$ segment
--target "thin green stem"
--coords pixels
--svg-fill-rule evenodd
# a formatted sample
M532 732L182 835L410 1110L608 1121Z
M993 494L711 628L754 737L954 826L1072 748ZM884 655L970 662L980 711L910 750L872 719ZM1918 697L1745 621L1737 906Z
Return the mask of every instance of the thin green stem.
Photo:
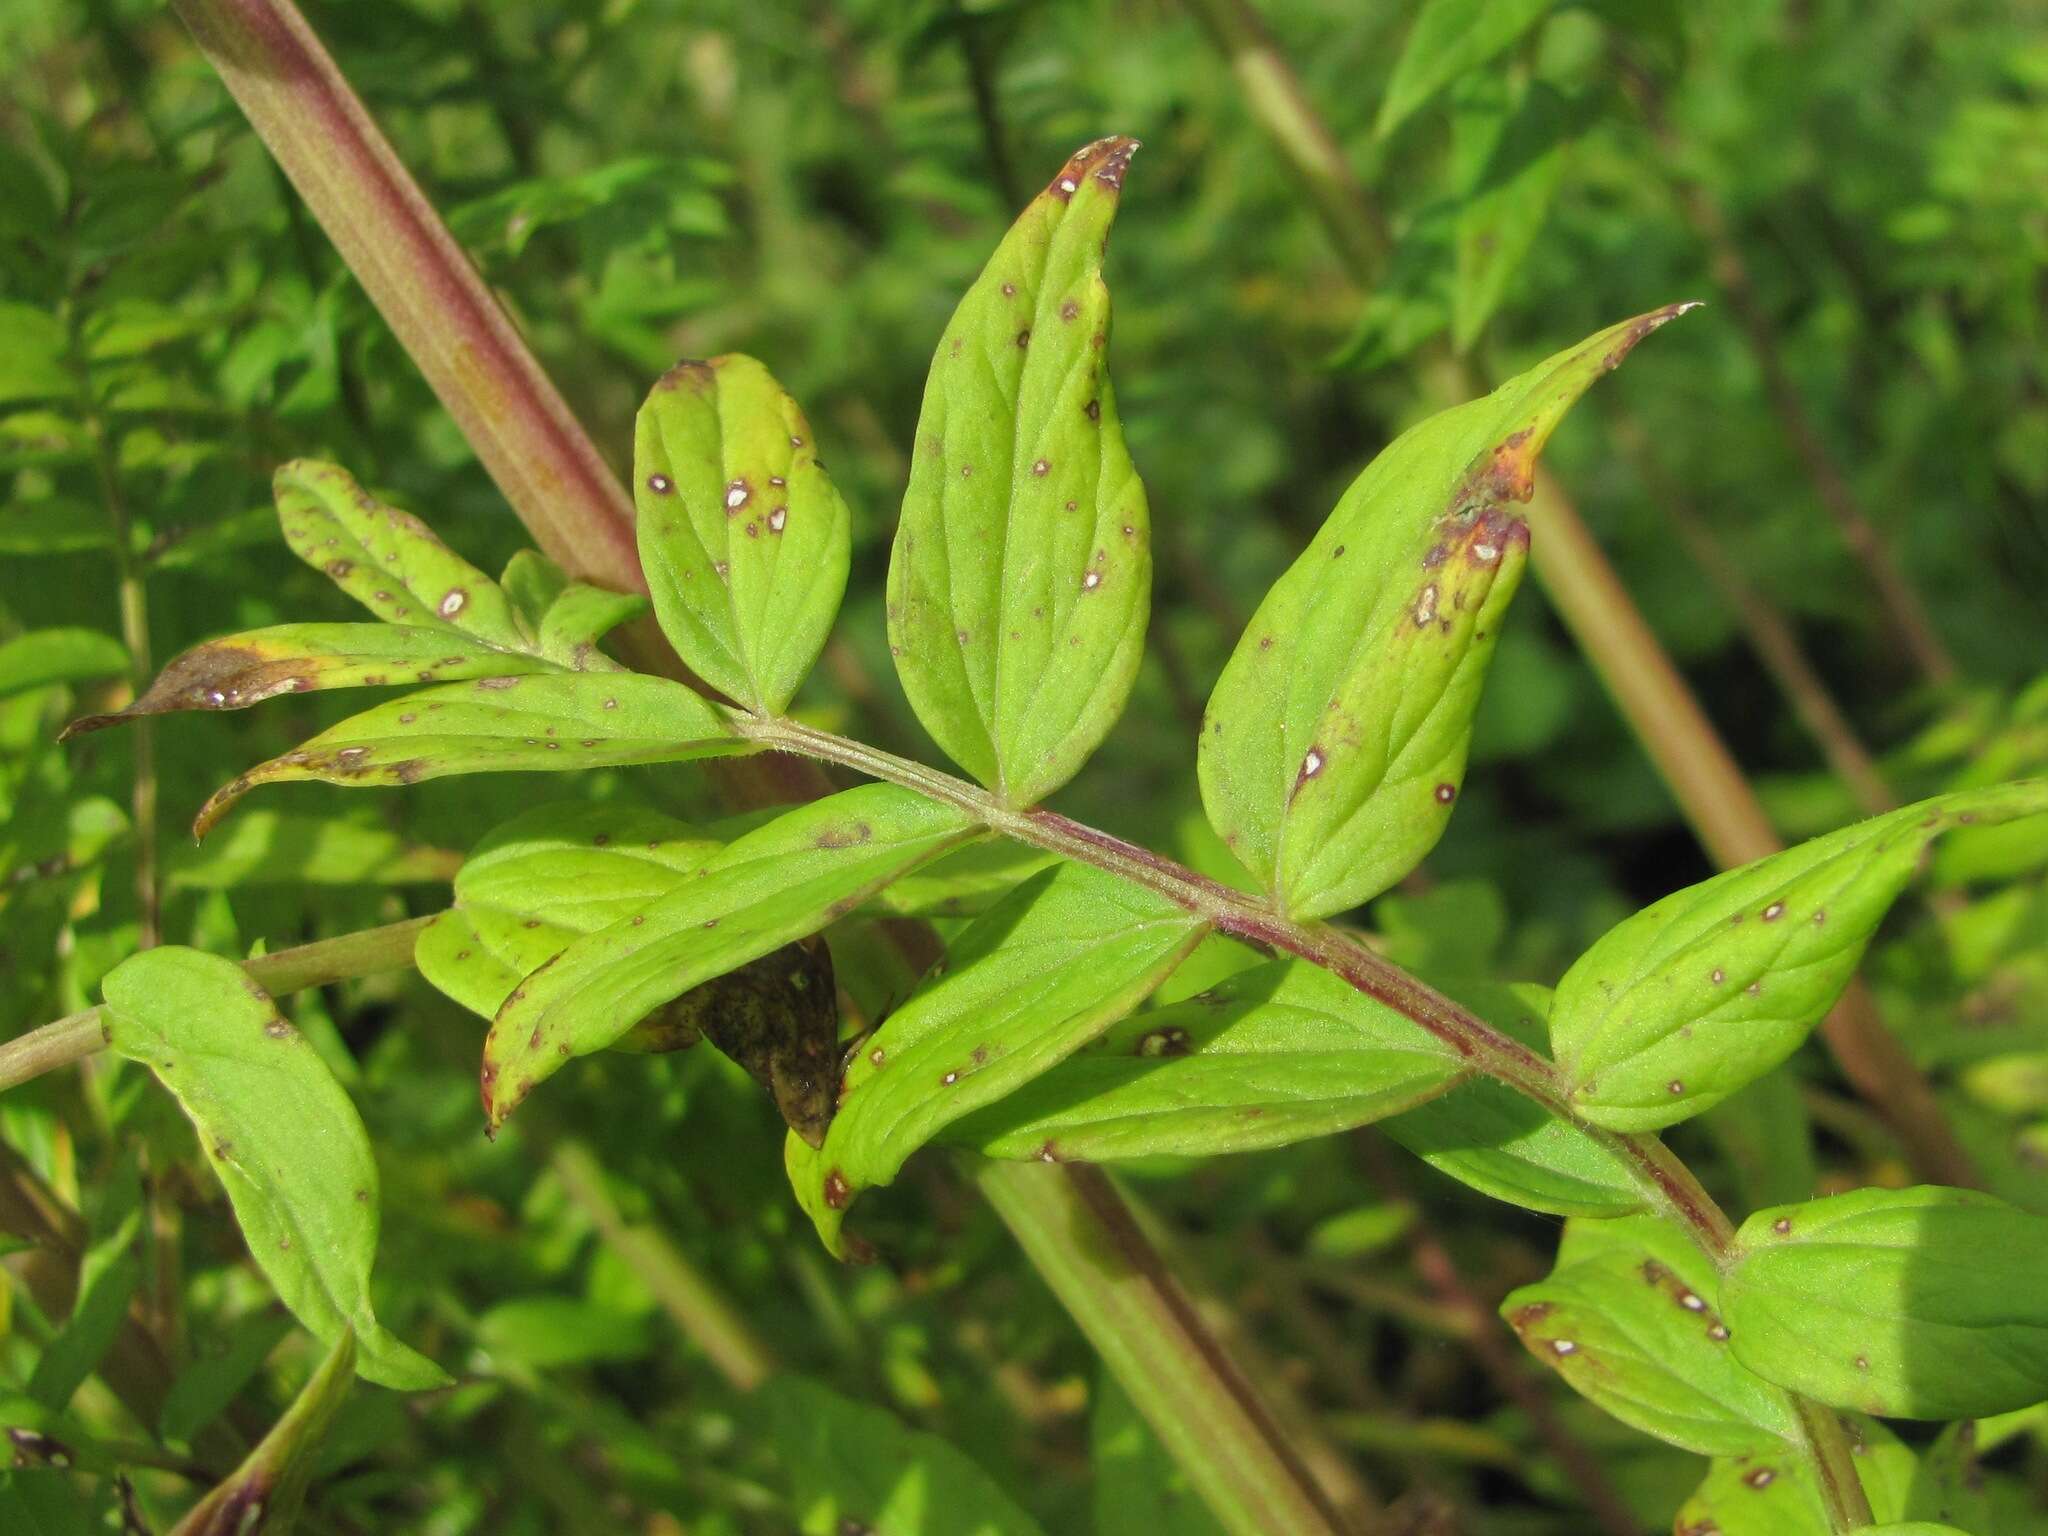
M1718 1268L1727 1265L1734 1226L1685 1165L1655 1136L1614 1132L1577 1119L1553 1065L1349 936L1325 924L1296 922L1262 900L1222 885L1174 861L1049 811L1008 807L982 787L848 739L789 720L735 717L740 733L768 748L811 756L920 793L961 810L997 833L1127 878L1204 918L1215 929L1264 950L1288 953L1316 965L1399 1013L1459 1053L1471 1069L1501 1082L1584 1131L1622 1158L1652 1209L1678 1226ZM1869 1523L1870 1512L1841 1423L1830 1411L1785 1392L1801 1428L1802 1444L1834 1530L1847 1531Z
M245 971L275 997L311 987L412 967L414 942L433 916L410 919L256 957L241 963ZM107 1042L104 1006L96 1006L39 1028L0 1045L0 1092L98 1052Z

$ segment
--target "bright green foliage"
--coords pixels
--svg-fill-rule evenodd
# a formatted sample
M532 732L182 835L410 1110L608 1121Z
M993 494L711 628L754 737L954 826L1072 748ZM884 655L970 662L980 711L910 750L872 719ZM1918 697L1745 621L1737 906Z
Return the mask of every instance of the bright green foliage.
M1092 867L1062 864L1037 875L963 932L950 947L944 971L892 1014L847 1064L839 1112L815 1157L788 1148L792 1180L829 1246L838 1252L840 1215L859 1191L891 1181L909 1155L963 1116L993 1103L1061 1062L1143 1001L1187 955L1207 930L1203 921L1166 899ZM1041 1146L1036 1154L1056 1160L1058 1151Z
M888 630L899 674L919 718L946 753L1013 807L1033 804L1072 778L1121 712L1139 663L1150 603L1150 539L1144 491L1126 450L1106 367L1110 304L1100 265L1135 141L1112 137L1079 150L1017 220L946 326L928 376L888 581Z
M126 671L130 662L124 647L111 636L86 628L64 627L37 630L0 644L0 698L56 684L118 675Z
M1865 1189L1803 1204L1766 1208L1743 1223L1721 1291L1738 1357L1760 1376L1823 1402L1886 1416L1942 1420L1979 1417L2029 1406L2048 1398L2048 1221L1975 1191L1922 1187L1903 1190Z
M698 877L612 924L578 939L516 988L503 1003L485 1044L482 1083L488 1123L496 1128L536 1085L569 1059L612 1045L652 1010L696 985L818 930L849 912L901 874L971 837L973 826L962 814L894 786L870 784L791 810L728 846L704 864Z
M1472 718L1502 618L1526 563L1529 529L1508 503L1528 498L1536 458L1570 405L1645 336L1680 311L1673 307L1607 329L1475 401L1438 414L1402 435L1361 472L1306 550L1261 602L1215 688L1204 716L1199 759L1202 798L1214 828L1284 911L1302 919L1342 911L1380 893L1419 862L1441 835L1462 782Z
M1444 87L1508 48L1551 9L1556 0L1426 0L1414 23L1381 100L1375 131L1382 136L1389 134Z
M791 1501L799 1528L806 1533L872 1532L874 1536L1041 1536L1040 1527L968 1458L939 1436L909 1429L891 1413L847 1399L806 1377L783 1374L762 1389L789 1477Z
M875 905L882 910L907 916L934 918L976 916L1027 879L1056 863L1056 855L1002 838L973 843L901 878L876 897Z
M849 520L845 505L819 462L813 431L798 407L757 360L737 355L680 363L660 379L639 412L635 434L634 483L640 556L661 626L685 661L704 681L756 713L780 713L822 650L844 592L849 558Z
M1829 1536L1833 1530L1809 1467L1788 1445L1767 1453L1714 1459L1705 1478L1676 1514L1674 1532L1715 1532L1722 1536ZM1878 1422L1853 1414L1844 1416L1856 1451L1854 1466L1879 1523L1902 1518L1920 1507L1926 1480L1911 1449Z
M690 826L655 812L631 806L587 806L572 803L542 806L500 827L480 843L455 878L455 905L421 934L414 954L425 979L472 1012L492 1019L522 978L556 956L575 938L630 917L692 876L722 845Z
M1385 1122L1385 1133L1441 1172L1497 1199L1552 1215L1598 1217L1624 1216L1643 1209L1643 1196L1628 1166L1581 1126L1548 1113L1544 1108L1492 1079L1475 1076L1435 1099ZM1550 990L1533 984L1439 984L1444 990L1502 1032L1541 1052L1548 1045L1544 1021L1550 1000Z
M257 1529L272 1536L287 1536L294 1526L317 1465L317 1455L325 1435L349 1393L356 1377L357 1351L354 1335L344 1330L292 1404L237 1469L185 1515L169 1536L237 1536Z
M1607 1221L1575 1220L1569 1224L1550 1276L1510 1293L1499 1309L1533 1355L1598 1405L1633 1427L1701 1455L1730 1456L1775 1451L1798 1436L1788 1400L1731 1354L1731 1323L1720 1314L1715 1269L1681 1231L1650 1216Z
M952 1136L991 1156L1093 1161L1159 1155L1199 1156L1275 1147L1368 1124L1437 1096L1464 1075L1459 1055L1409 1020L1319 968L1283 959L1243 971L1188 1001L1135 1015L990 1108L954 1127Z
M534 550L520 550L508 563L499 582L526 632L534 636L534 649L549 661L578 670L618 670L618 665L594 647L613 628L646 612L650 603L644 597L570 581L561 568Z
M252 1256L298 1321L330 1345L354 1332L362 1376L387 1386L416 1390L447 1382L439 1368L387 1332L371 1312L369 1280L379 1226L378 1175L366 1132L348 1096L299 1031L284 1019L262 989L230 961L177 946L145 951L122 963L105 980L109 1043L117 1053L146 1064L183 1107L216 1174L226 1189Z
M1683 1120L1714 1104L1786 1059L1831 1006L1851 977L1873 932L1937 835L1960 824L1993 824L2048 810L2048 779L1946 795L1847 827L1668 896L1618 925L1592 946L1560 981L1550 1018L1554 1048L1580 1114L1594 1123L1622 1130L1651 1130Z
M194 821L201 836L245 793L263 783L311 779L348 786L411 784L446 775L503 771L572 771L604 766L684 761L744 750L719 708L683 685L647 674L546 674L492 677L406 695L347 719L289 753L252 768L211 796Z
M287 544L303 561L319 570L384 622L455 629L488 646L520 650L530 641L502 589L442 543L418 517L381 502L362 489L347 471L333 464L302 460L282 465L273 480L278 514Z

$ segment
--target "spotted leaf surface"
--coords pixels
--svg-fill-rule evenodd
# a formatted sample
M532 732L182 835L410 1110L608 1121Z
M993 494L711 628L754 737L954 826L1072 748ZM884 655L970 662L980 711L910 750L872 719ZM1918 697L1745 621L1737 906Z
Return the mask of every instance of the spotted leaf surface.
M1552 1114L1528 1098L1491 1079L1475 1075L1436 1098L1384 1122L1385 1133L1439 1171L1487 1195L1535 1211L1564 1216L1623 1216L1642 1210L1644 1201L1628 1166L1583 1127ZM1502 1031L1541 1053L1548 1050L1545 1022L1550 990L1533 984L1461 984L1437 978L1432 983Z
M1789 1446L1772 1451L1715 1459L1703 1481L1679 1510L1672 1529L1679 1536L1829 1536L1833 1529L1807 1459ZM1863 1536L1900 1532L1918 1536L1949 1531L1949 1526L1891 1523L1926 1502L1924 1473L1911 1449L1880 1423L1857 1414L1846 1414L1844 1423L1855 1453L1855 1468L1879 1524L1863 1529Z
M1683 1120L1728 1096L1790 1056L1847 985L1872 934L1936 837L1953 826L2004 822L2048 809L2048 779L1944 795L1843 829L1672 894L1613 928L1575 963L1558 986L1551 1023L1556 1054L1579 1114L1596 1124L1624 1130L1651 1130Z
M845 505L817 459L813 432L800 410L759 362L736 355L678 364L656 384L637 417L634 462L639 548L659 622L682 658L707 682L754 712L777 713L793 695L824 645L845 588L849 557L849 521Z
M416 685L487 677L512 676L555 670L548 661L533 655L484 644L441 625L312 623L273 626L209 642L176 656L136 701L118 713L80 718L65 728L67 737L117 724L136 717L188 710L235 710L285 694L342 688Z
M1140 1004L1201 940L1207 925L1181 907L1102 870L1064 863L1034 877L965 930L949 949L942 971L892 1013L847 1065L838 1113L798 1195L829 1245L838 1250L838 1216L860 1190L890 1182L908 1157L961 1117L993 1103L1062 1061Z
M1110 301L1101 274L1104 247L1136 141L1112 137L1078 151L1020 216L948 323L928 378L888 580L888 631L906 693L924 726L951 757L1012 805L1033 804L1072 777L1120 714L1139 664L1149 607L1150 555L1145 494L1126 450L1106 367Z
M360 1375L388 1386L414 1390L446 1384L446 1375L379 1325L370 1307L369 1282L379 1227L378 1174L366 1131L349 1097L314 1050L253 981L232 961L168 945L144 951L111 970L103 983L109 1044L117 1053L145 1064L178 1100L228 1195L252 1257L295 1318L330 1346L354 1333Z
M528 676L505 676L431 689L388 702L343 721L293 751L249 770L209 798L194 821L201 836L245 793L263 783L309 779L351 786L409 784L441 776L494 771L563 771L605 766L682 761L745 750L720 710L695 692L667 679L636 674L550 673Z
M792 810L726 846L689 881L619 921L579 938L522 982L503 1003L485 1043L482 1095L490 1126L498 1126L534 1087L568 1060L610 1046L661 1005L699 984L817 931L849 912L901 874L967 840L977 830L961 813L894 786L868 784Z
M1512 503L1528 499L1535 460L1570 405L1644 336L1681 311L1678 305L1607 329L1478 399L1430 418L1402 435L1362 471L1306 550L1263 600L1220 677L1204 717L1199 758L1200 789L1210 820L1235 855L1290 915L1311 918L1347 909L1383 891L1416 865L1441 836L1462 783L1474 711L1502 618L1527 562L1528 527Z
M1979 1192L1928 1186L1901 1190L1872 1189L1759 1211L1741 1226L1722 1292L1740 1359L1761 1376L1826 1403L1892 1417L1945 1420L1989 1416L2048 1399L2048 1221Z
M1724 1456L1776 1451L1797 1437L1797 1424L1785 1395L1749 1371L1730 1350L1732 1326L1720 1314L1714 1266L1675 1228L1648 1216L1569 1223L1551 1275L1508 1294L1500 1310L1533 1355L1596 1404L1635 1428L1699 1454Z
M1157 1155L1208 1155L1276 1147L1370 1123L1436 1096L1462 1076L1461 1057L1411 1022L1319 968L1285 959L1248 970L1185 1002L1135 1015L991 1107L956 1124L948 1135L994 1157L1099 1161Z
M295 553L387 623L449 628L501 649L523 649L531 642L500 586L444 545L422 521L371 496L340 466L301 459L283 465L274 476L274 493L284 538Z

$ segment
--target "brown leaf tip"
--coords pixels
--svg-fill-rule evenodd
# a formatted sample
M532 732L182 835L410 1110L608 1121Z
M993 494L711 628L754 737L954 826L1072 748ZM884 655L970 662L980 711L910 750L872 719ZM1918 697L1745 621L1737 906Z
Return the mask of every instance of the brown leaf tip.
M1116 134L1095 141L1074 152L1047 187L1047 193L1063 202L1071 199L1087 175L1092 174L1099 183L1114 192L1120 191L1131 159L1141 144L1137 139Z
M1602 359L1603 371L1613 371L1643 339L1674 319L1702 306L1704 301L1693 300L1669 304L1641 316L1631 323Z

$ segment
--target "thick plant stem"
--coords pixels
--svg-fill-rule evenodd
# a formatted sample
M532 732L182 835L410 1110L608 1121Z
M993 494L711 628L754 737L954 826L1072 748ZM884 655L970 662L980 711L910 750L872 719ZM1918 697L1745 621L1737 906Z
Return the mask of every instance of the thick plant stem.
M643 590L630 500L291 0L175 0L175 8L392 329L478 452L479 458L544 551L573 573L624 590ZM831 787L812 764L782 754L764 761L728 760L712 766L722 792L738 809L816 796ZM1109 1286L1116 1278L1091 1251L1065 1249L1056 1233L1035 1247L1032 1258ZM672 672L680 665L645 626L632 641L641 667ZM1205 1349L1188 1355L1184 1365L1197 1376L1214 1370L1223 1352L1204 1331ZM1184 1350L1187 1338L1126 1340L1133 1351ZM1233 1447L1249 1457L1277 1458L1280 1446ZM1223 1450L1212 1435L1201 1454L1213 1458ZM1259 1435L1261 1426L1248 1420L1237 1426L1244 1434ZM1127 1319L1133 1329L1150 1325L1145 1313ZM1142 1388L1118 1372L1126 1391Z
M643 1282L680 1332L703 1352L725 1380L739 1392L752 1392L777 1371L772 1352L718 1290L657 1230L628 1224L612 1197L599 1162L581 1142L565 1141L557 1146L550 1161L556 1176L574 1204L582 1209L605 1242Z
M1782 849L1761 803L1562 488L1539 466L1531 509L1532 559L1537 577L1671 790L1680 810L1716 863L1729 868ZM1930 1085L1878 1014L1865 988L1853 986L1822 1026L1823 1039L1852 1083L1891 1123L1922 1176L1943 1183L1975 1185L1980 1177L1948 1125ZM1377 225L1378 209L1355 176L1319 176L1301 146L1334 141L1286 61L1267 41L1262 68L1283 73L1289 86L1247 95L1247 107L1303 183L1333 242L1364 286L1376 280L1378 262L1362 257L1352 232L1361 223ZM1188 0L1219 39L1265 35L1249 0ZM1481 392L1467 367L1439 353L1424 357L1423 375L1449 399ZM1356 202L1356 210L1332 214L1335 198Z
M416 937L434 919L430 916L398 922L268 954L242 962L244 971L274 997L318 986L412 967ZM0 1045L0 1092L97 1052L107 1044L104 1006L96 1006L39 1028Z
M1316 1536L1353 1530L1328 1500L1253 1388L1228 1357L1218 1353L1189 1296L1165 1267L1107 1174L1091 1167L977 1161L974 1171L980 1187L1227 1532L1237 1536Z

